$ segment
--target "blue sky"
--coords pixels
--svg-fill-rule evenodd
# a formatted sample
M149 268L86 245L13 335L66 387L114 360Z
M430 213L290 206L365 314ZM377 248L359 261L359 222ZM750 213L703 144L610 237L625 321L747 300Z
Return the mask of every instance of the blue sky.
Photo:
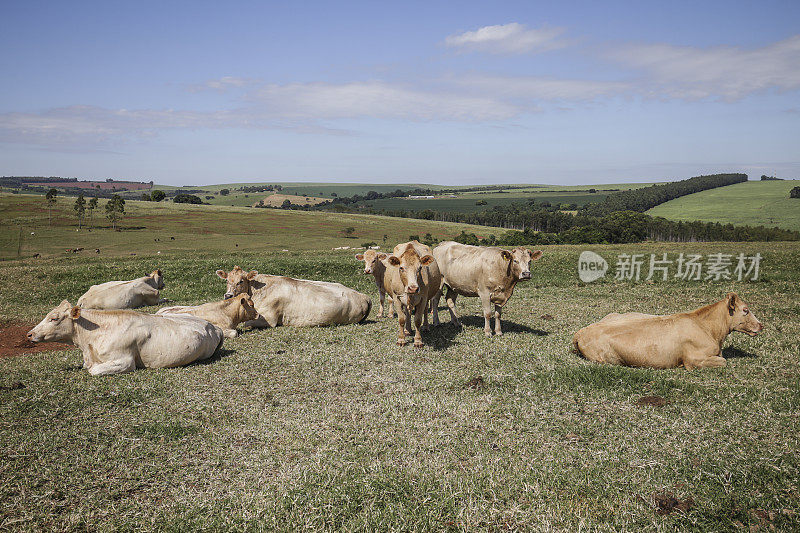
M333 2L5 2L0 3L0 175L54 175L84 178L150 179L163 184L200 184L239 181L335 181L387 183L538 183L569 184L677 179L726 170L800 178L800 2Z

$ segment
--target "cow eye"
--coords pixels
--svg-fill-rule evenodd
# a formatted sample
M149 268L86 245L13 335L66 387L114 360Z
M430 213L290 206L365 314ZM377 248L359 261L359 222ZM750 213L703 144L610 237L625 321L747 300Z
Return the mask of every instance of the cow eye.
M57 321L60 319L57 317L51 317L49 320L53 322Z
M404 267L400 266L402 267L399 267L399 269L401 272L404 271Z
M744 309L743 312L744 315L750 314L748 313L750 312L749 309Z

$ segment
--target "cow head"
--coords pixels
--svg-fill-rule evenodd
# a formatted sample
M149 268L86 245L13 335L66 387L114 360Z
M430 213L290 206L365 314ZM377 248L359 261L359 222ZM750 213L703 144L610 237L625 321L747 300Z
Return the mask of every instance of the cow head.
M430 255L426 255L421 258L410 244L400 256L390 255L387 260L391 265L398 268L401 281L407 294L415 294L419 292L422 268L431 264L435 259Z
M254 303L248 294L242 293L237 297L239 301L238 308L237 321L241 323L257 319L258 314L255 308Z
M259 273L254 270L246 272L238 266L234 266L232 270L226 273L224 270L217 270L216 273L220 278L227 281L227 288L224 297L226 299L242 294L252 295L251 282Z
M43 320L27 333L27 337L31 342L64 341L71 341L74 330L74 321L80 318L81 310L78 306L73 307L68 300L63 300L57 307L47 314Z
M377 266L380 261L379 256L380 254L374 250L368 249L362 254L360 253L355 255L356 260L364 262L364 274L370 274L374 273Z
M507 273L516 280L527 280L531 279L530 266L530 262L537 260L542 256L542 251L538 250L532 251L522 247L518 247L511 251L501 250L502 260L508 262L508 268Z
M763 329L763 325L754 315L749 309L748 305L734 292L727 294L725 299L728 312L731 321L730 330L742 332L750 336L755 336Z
M150 273L149 277L153 279L155 283L155 288L159 290L164 289L165 285L163 279L163 275L161 269L157 269Z

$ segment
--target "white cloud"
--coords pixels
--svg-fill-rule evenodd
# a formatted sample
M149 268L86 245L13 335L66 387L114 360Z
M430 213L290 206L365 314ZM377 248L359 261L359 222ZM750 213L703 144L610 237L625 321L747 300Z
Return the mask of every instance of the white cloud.
M659 44L628 45L617 48L609 54L610 58L626 66L644 71L647 76L645 80L646 89L652 96L688 99L719 98L728 101L736 100L753 93L774 89L782 91L800 89L800 35L762 47L748 50L736 47L724 46L705 48Z
M532 52L542 52L564 47L569 43L558 38L565 32L564 28L557 28L544 27L537 29L529 29L524 25L515 22L503 25L484 26L477 30L449 36L445 40L446 46L465 50L482 51L503 54L518 54Z
M570 101L585 101L632 91L631 83L625 82L569 79L564 79L541 77L525 77L473 75L452 80L466 89L492 95L505 100Z

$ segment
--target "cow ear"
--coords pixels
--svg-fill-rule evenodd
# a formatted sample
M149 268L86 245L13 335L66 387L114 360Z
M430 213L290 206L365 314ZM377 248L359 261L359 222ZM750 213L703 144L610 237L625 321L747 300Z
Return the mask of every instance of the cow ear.
M738 297L736 293L731 292L726 295L728 312L730 316L733 316L736 308L736 302Z
M162 271L160 269L156 269L154 273L158 276L162 276Z
M425 255L420 259L420 263L424 266L427 266L431 264L434 260L434 258L430 255Z
M529 254L530 254L531 260L538 260L543 254L544 253L540 250L536 250L534 251L528 250Z
M394 266L399 266L401 263L400 259L393 255L390 255L388 258L389 263Z
M223 279L227 279L227 275L229 275L223 270L217 270L216 273L217 276Z
M258 274L258 272L254 270L251 270L247 275L247 279L250 280L254 279Z
M502 250L501 253L502 260L509 261L513 258L512 257L511 253L505 250Z
M70 316L73 320L77 320L81 315L81 308L77 306L74 306L70 311Z
M359 253L360 254L355 254L355 259L359 261L363 261L364 259L364 255Z
M381 253L377 255L377 259L382 261L388 257L387 254L383 253Z

